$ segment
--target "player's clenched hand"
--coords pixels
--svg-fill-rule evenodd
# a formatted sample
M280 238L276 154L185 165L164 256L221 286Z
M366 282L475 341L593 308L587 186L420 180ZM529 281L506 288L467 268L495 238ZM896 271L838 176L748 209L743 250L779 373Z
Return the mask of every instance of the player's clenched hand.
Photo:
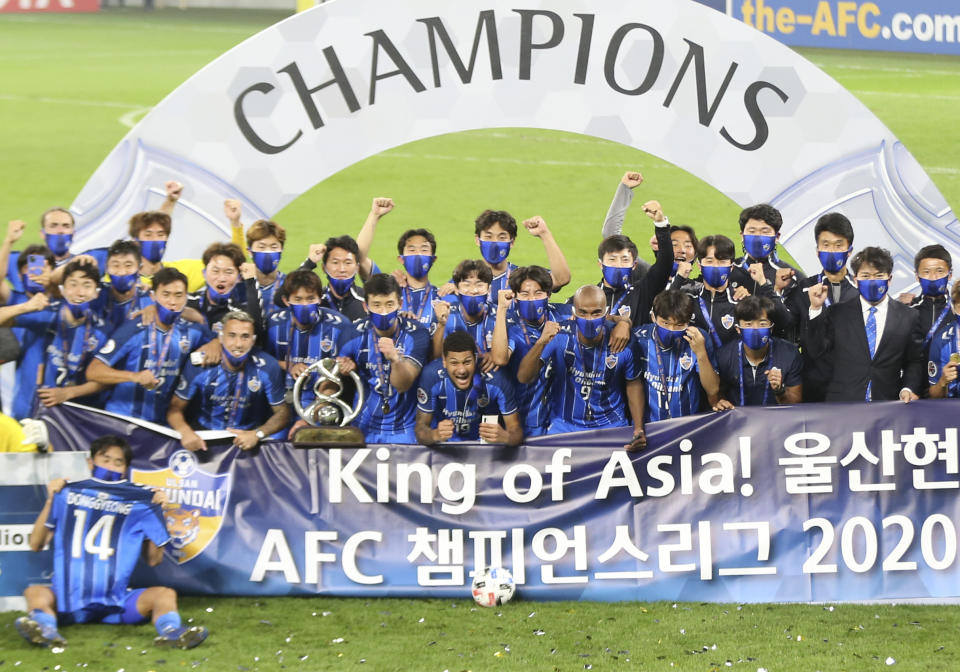
M746 287L741 285L735 288L733 294L733 298L735 301L739 301L751 295Z
M49 300L46 294L41 292L36 293L25 303L28 310L32 312L42 310L49 305Z
M394 362L402 358L393 339L385 336L378 339L378 347L384 359L391 362Z
M323 256L326 251L326 246L323 244L310 244L308 251L308 256L309 260L318 265L322 263Z
M821 309L824 305L828 296L829 289L826 284L821 283L811 286L808 291L808 295L810 302L810 308L813 310Z
M302 362L298 362L291 365L288 372L294 380L297 378L308 368L308 364Z
M781 369L773 367L764 372L767 377L770 386L773 390L777 390L781 388L783 384L783 375Z
M509 437L508 433L497 423L480 423L478 430L480 438L489 443L505 443Z
M434 431L434 434L438 442L446 441L452 437L454 433L454 423L450 420L443 420L438 423L437 427Z
M549 231L548 227L544 219L541 216L537 215L523 221L524 228L532 235L536 237L540 237Z
M621 183L632 189L642 184L644 179L641 173L637 171L627 171L621 179Z
M692 351L699 356L706 354L705 340L702 332L696 327L692 325L687 327L683 337L690 345Z
M339 366L339 373L344 375L348 375L357 368L355 362L351 358L342 356L336 358Z
M241 202L236 199L228 199L224 201L224 214L231 223L235 225L240 221L242 210Z
M255 431L234 429L228 428L227 431L236 434L232 444L237 446L242 450L250 450L256 447L259 442Z
M443 297L453 293L456 291L456 286L453 282L448 282L438 287L437 292L438 297Z
M784 269L778 269L776 273L775 290L779 293L781 292L789 286L793 280L795 272L792 268L788 268Z
M541 335L538 341L544 344L549 343L560 330L560 326L557 322L548 320L544 325Z
M158 488L152 488L153 492L152 503L157 504L164 506L168 503L168 498L164 489Z
M437 322L441 325L445 325L449 317L451 308L451 304L445 301L437 300L432 302L434 312Z
M392 198L381 197L377 197L372 200L371 214L372 214L379 218L387 214L393 210L395 206L395 204Z
M480 370L484 373L486 373L497 370L499 367L495 364L492 355L489 351L482 354L480 358Z
M168 201L175 202L181 198L184 186L179 181L170 180L165 183L166 197Z
M634 431L632 439L629 443L624 445L624 449L630 452L637 452L647 448L647 440L644 429L641 427L637 427Z
M14 243L18 241L22 235L25 229L25 223L21 220L13 220L8 223L6 236L5 240L10 243Z
M48 498L51 498L63 488L67 484L67 479L63 478L57 478L50 481L47 485L47 490Z
M253 263L249 262L244 262L240 267L240 272L241 276L244 280L251 279L256 277L256 267Z
M664 222L665 217L662 208L659 202L655 200L650 200L643 204L643 212L656 223Z
M676 275L681 277L688 278L693 270L693 263L688 261L679 261L678 263Z
M754 263L749 265L748 270L751 277L758 285L762 285L767 282L762 263Z
M391 274L397 281L400 287L403 288L408 286L408 277L403 269L395 269Z
M513 291L509 289L502 289L498 291L497 305L500 310L505 310L509 308L515 297Z
M132 381L133 382L149 390L156 388L159 384L159 381L151 370L143 370L133 374Z

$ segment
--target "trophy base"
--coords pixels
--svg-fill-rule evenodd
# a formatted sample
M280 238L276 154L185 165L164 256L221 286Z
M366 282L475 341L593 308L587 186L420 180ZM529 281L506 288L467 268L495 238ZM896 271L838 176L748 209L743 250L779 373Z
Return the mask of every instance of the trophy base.
M358 428L354 427L324 426L311 426L298 429L293 438L293 443L296 448L339 447L362 447L366 445L362 431Z

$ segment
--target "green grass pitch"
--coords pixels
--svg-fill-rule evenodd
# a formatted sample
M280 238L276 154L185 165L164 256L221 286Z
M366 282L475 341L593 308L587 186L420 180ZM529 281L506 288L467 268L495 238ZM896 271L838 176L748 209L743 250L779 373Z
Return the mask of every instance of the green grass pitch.
M71 646L61 655L26 647L12 627L13 613L0 617L0 670L362 670L716 670L953 670L957 665L960 614L954 606L883 606L530 603L518 601L497 610L475 609L470 601L306 598L194 598L184 599L181 612L212 628L209 642L188 653L153 649L151 627L78 626L64 630ZM568 256L576 285L597 279L592 250L613 189L626 168L639 168L647 179L638 198L658 198L673 222L693 224L699 232L735 234L738 206L699 180L653 156L609 142L560 133L518 129L472 132L428 139L374 156L326 180L275 216L290 233L283 268L298 265L307 243L359 230L373 196L392 196L399 206L382 224L373 256L391 268L397 234L409 226L428 226L439 234L441 275L463 257L478 255L472 239L472 220L484 207L507 209L519 218L543 214ZM51 205L69 205L95 168L138 118L200 67L285 14L259 11L165 10L149 14L131 9L86 16L0 16L0 185L0 222L20 217L30 224L24 244L39 239L38 215ZM849 88L891 128L923 165L955 210L960 203L960 58L805 50L804 54ZM540 244L521 235L512 259L518 263L544 263ZM651 229L636 209L627 219L627 232L643 243Z

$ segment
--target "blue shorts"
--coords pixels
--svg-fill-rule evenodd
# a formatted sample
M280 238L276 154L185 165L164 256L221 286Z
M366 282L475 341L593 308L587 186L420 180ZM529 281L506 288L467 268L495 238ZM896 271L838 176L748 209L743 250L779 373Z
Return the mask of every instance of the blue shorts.
M390 432L378 432L372 431L365 434L365 442L368 444L417 444L415 433L411 427L411 430L392 433Z
M100 604L90 604L81 609L68 612L57 612L58 625L63 626L88 623L124 624L140 624L147 621L148 617L140 614L136 607L137 602L140 596L146 589L128 590L122 607L111 606Z

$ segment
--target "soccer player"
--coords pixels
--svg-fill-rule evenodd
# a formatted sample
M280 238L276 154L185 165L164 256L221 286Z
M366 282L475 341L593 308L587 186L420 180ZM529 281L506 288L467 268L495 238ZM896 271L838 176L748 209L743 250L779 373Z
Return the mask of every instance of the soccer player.
M109 331L106 324L90 307L98 292L100 276L96 265L85 258L77 258L65 264L62 288L63 299L46 304L45 295L37 294L29 301L11 306L7 310L20 313L13 324L43 339L45 347L39 370L33 372L39 382L36 397L40 404L47 407L58 405L74 398L86 403L96 402L89 397L104 389L101 385L85 378L85 371L95 352L106 342Z
M735 315L739 340L727 343L717 354L721 393L721 399L712 406L714 410L728 410L737 406L782 405L800 403L802 395L802 360L796 347L787 341L773 337L773 301L766 297L749 296L735 306Z
M259 328L262 322L255 278L252 274L241 280L241 267L246 262L242 249L234 243L212 243L204 252L202 258L204 269L205 287L188 297L187 306L200 312L210 327L220 324L225 314L234 310L242 310L252 316Z
M209 430L225 430L236 434L233 444L244 450L252 450L261 441L285 428L290 420L290 410L285 401L284 372L273 357L255 348L256 330L253 318L243 311L233 310L224 315L220 332L222 356L219 366L200 368L188 363L166 413L169 426L180 433L182 446L191 451L206 450L206 444L194 431L192 425ZM188 405L192 423L187 422Z
M518 383L528 385L534 383L542 368L550 367L557 372L557 384L554 388L549 433L571 432L628 425L628 405L630 416L639 420L642 409L641 388L631 346L615 353L609 343L606 302L603 289L587 284L574 293L574 320L562 326L552 321L546 322L540 336L520 362L517 373ZM635 440L642 432L642 424L635 423Z
M131 314L144 309L153 303L148 293L139 282L139 269L141 261L141 255L139 245L132 241L117 240L107 250L106 270L110 283L102 283L99 295L93 304L93 311L104 318L111 332L131 319Z
M8 222L6 234L0 244L0 305L5 305L10 302L11 294L16 291L23 292L23 280L20 275L18 263L20 255L12 257L12 247L22 236L27 225L21 220L12 220ZM51 253L51 269L55 262ZM36 248L42 246L30 246ZM9 273L10 279L7 279Z
M708 333L713 349L717 350L737 337L734 313L738 300L729 284L729 278L736 254L734 244L728 237L721 235L712 235L701 239L698 254L700 260L702 285L694 295L694 326ZM768 282L765 286L772 292L772 287ZM746 294L746 290L741 288L740 293Z
M654 322L643 326L634 332L637 376L642 376L643 383L639 414L635 415L635 426L648 422L691 415L700 412L705 397L710 408L719 401L719 381L716 370L715 351L705 332L690 323L694 303L689 295L680 290L666 290L655 298L652 307Z
M930 342L927 369L930 398L960 398L960 383L958 383L958 365L960 365L960 283L954 283L951 294L952 310L952 319L946 320Z
M276 291L282 286L286 275L278 269L286 238L285 228L270 220L257 220L246 231L247 248L255 268L256 287L261 317L266 321L274 313L282 309L282 305L275 302Z
M459 303L455 307L440 301L435 306L438 328L433 332L432 359L440 358L445 337L457 331L466 331L472 336L477 345L481 369L485 372L491 370L496 365L490 353L495 325L495 316L490 304L490 288L493 276L490 266L481 260L463 260L453 272L453 281L456 287Z
M500 290L491 351L497 365L509 364L509 371L515 381L520 363L529 350L540 337L547 322L559 323L572 317L572 305L548 302L552 291L552 278L548 270L539 266L518 267L510 276L510 290ZM545 434L550 420L550 396L554 373L551 366L544 366L532 384L517 386L517 398L524 427L524 435L530 437ZM508 323L507 308L517 314L517 319Z
M353 357L360 375L365 379L367 390L364 406L354 424L363 431L367 443L400 444L413 444L417 442L414 430L416 407L414 386L422 368L428 360L430 341L427 330L413 320L400 316L401 301L399 284L393 276L376 273L364 285L369 313L367 318L355 324L358 336Z
M106 394L105 410L158 423L165 422L169 402L181 373L191 353L199 347L213 339L213 333L205 326L186 321L181 315L187 301L187 277L173 268L163 268L154 275L152 297L156 307L156 318L147 324L142 317L129 321L114 332L87 367L87 379L112 387Z
M442 359L435 360L426 366L421 374L417 395L418 404L415 427L416 437L419 443L428 446L447 441L478 441L517 446L524 436L518 416L513 387L500 371L480 372L478 368L477 345L471 335L459 330L443 340ZM497 415L503 418L503 427L499 423Z
M923 366L923 335L919 323L919 314L901 303L889 300L888 289L894 265L892 257L888 251L877 247L867 247L856 254L851 262L860 295L860 300L832 304L825 308L829 288L822 284L809 289L810 304L807 343L812 357L830 357L830 376L826 393L826 401L875 401L899 399L905 403L918 399L917 390L921 390L924 383Z
M366 317L365 298L362 290L355 286L355 281L359 268L359 247L352 237L345 235L328 239L322 244L315 244L310 246L308 259L300 266L300 270L314 270L321 261L328 281L327 291L322 295L321 306L338 312L352 322Z
M776 245L782 225L782 216L778 210L769 204L759 204L743 209L739 217L739 224L745 255L737 259L731 274L731 283L734 287L745 286L751 294L756 295L763 282L762 278L771 283L778 295L782 295L798 281L806 277L802 272L780 260L776 252Z
M914 297L907 295L900 296L901 300L907 301L912 298L908 304L920 314L920 328L925 335L924 348L928 348L934 336L951 313L951 307L949 297L949 283L952 276L952 259L950 254L941 244L924 246L915 256L914 262L917 281L920 283L921 295Z
M84 623L139 624L152 620L157 633L154 643L158 646L187 649L197 646L206 639L208 632L204 626L184 627L177 609L177 594L172 588L158 586L129 590L128 583L141 555L153 566L160 565L163 557L162 547L170 540L161 506L167 500L162 490L154 491L131 483L126 479L133 452L123 437L105 436L92 441L90 460L91 478L74 482L61 478L52 480L47 487L48 497L34 524L29 540L32 551L39 551L52 541L54 556L52 586L31 585L24 592L28 614L17 619L15 625L19 633L32 644L61 648L67 644L57 627Z

